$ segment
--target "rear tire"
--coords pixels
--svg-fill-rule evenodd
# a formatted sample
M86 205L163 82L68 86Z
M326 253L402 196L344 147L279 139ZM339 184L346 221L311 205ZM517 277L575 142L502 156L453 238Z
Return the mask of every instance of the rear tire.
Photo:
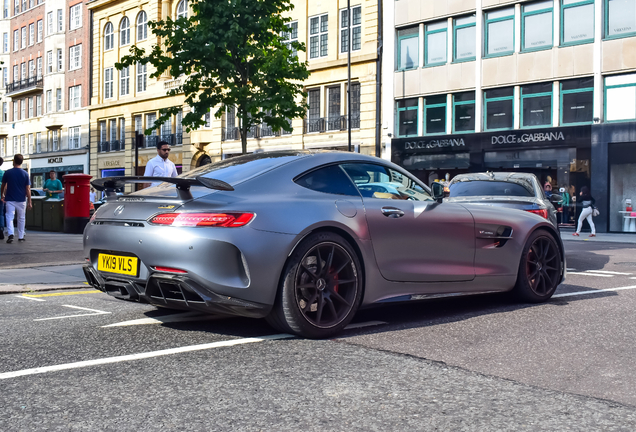
M327 338L339 332L352 320L362 299L363 279L359 259L350 244L344 238L334 233L322 232L310 235L302 241L290 257L283 272L274 307L266 319L269 324L281 331L288 332L308 338Z
M518 271L518 276L516 284L513 290L514 295L521 301L533 303L545 302L551 298L559 284L561 279L562 260L558 245L552 236L544 231L535 231L528 239L523 249Z

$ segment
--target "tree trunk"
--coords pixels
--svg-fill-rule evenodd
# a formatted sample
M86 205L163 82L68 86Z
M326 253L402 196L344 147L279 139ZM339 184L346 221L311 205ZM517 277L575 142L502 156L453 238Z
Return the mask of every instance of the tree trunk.
M247 130L248 130L247 126L244 121L241 127L240 132L241 136L242 154L247 154Z

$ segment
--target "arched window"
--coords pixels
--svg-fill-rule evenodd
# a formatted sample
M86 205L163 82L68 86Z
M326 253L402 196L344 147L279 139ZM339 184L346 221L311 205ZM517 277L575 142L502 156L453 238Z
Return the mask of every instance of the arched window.
M147 39L147 15L145 11L141 11L138 15L137 20L137 41L139 41Z
M120 46L128 45L130 42L130 25L128 17L124 17L121 21L120 26Z
M177 8L177 19L180 18L187 18L187 13L188 5L187 0L181 0L178 5Z
M113 27L112 23L108 22L105 27L104 34L104 46L105 46L104 50L109 50L114 48L114 40Z

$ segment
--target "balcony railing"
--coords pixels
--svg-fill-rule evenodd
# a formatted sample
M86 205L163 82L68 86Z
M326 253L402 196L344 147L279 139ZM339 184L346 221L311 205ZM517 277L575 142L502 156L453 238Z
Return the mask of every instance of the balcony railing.
M98 143L98 152L109 152L120 151L125 149L125 141L123 140L115 140L113 141L102 141Z
M348 116L335 116L333 117L309 119L305 119L304 124L304 133L316 133L334 131L343 131L348 129ZM360 129L360 119L359 115L351 117L351 129Z
M257 138L272 137L277 137L283 135L290 135L293 133L290 131L286 131L282 129L278 131L274 131L271 126L256 125L251 127L247 132L247 139ZM240 129L237 127L233 127L231 128L222 128L222 140L225 141L240 140Z
M26 79L7 84L6 87L6 93L7 95L19 93L25 93L29 91L36 90L43 90L43 77L32 77Z

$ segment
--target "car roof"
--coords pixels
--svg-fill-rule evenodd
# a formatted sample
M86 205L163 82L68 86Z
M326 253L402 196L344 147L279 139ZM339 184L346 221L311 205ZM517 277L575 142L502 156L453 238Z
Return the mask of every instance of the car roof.
M530 181L537 176L531 173L507 172L482 172L480 173L459 174L452 179L453 183L461 181L508 181L521 180Z

